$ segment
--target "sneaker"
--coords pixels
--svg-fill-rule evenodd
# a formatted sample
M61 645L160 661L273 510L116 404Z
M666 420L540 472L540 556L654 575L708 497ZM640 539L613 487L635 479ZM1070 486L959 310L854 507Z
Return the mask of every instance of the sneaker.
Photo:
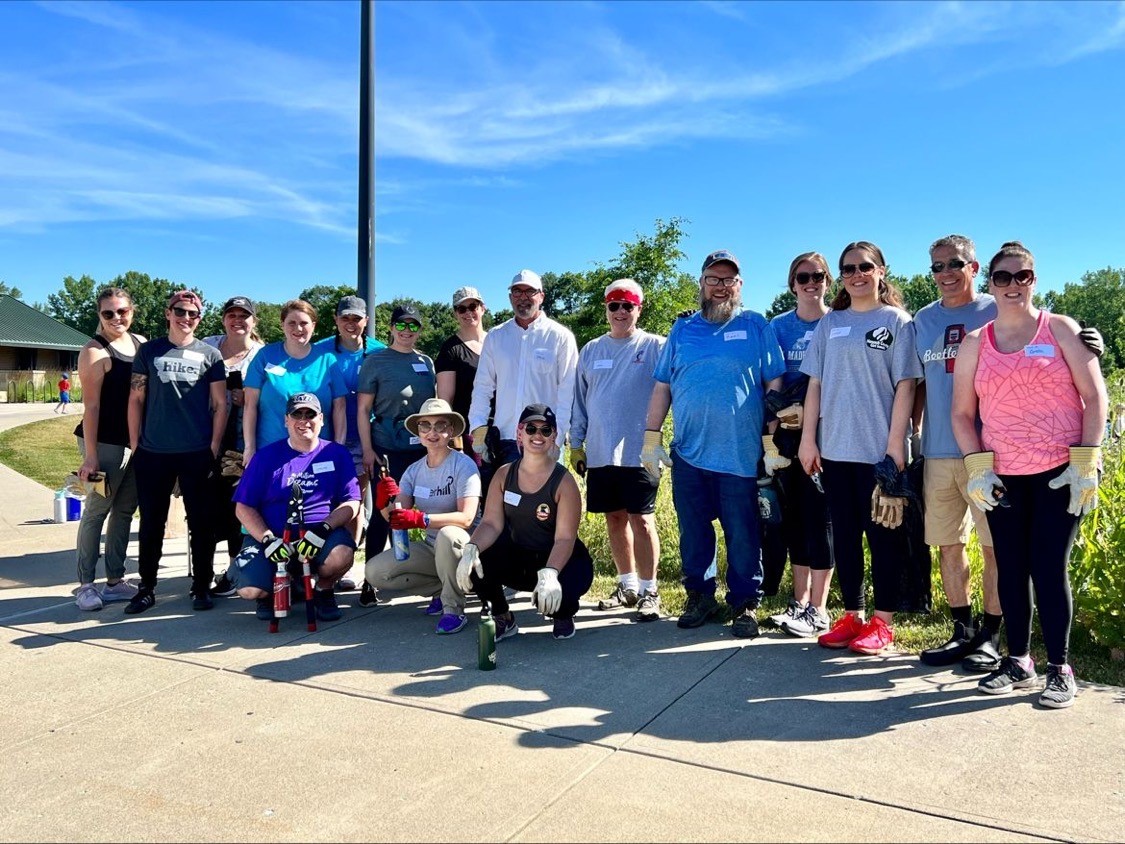
M436 626L436 634L453 634L459 632L467 623L467 619L465 615L461 614L445 613L441 617Z
M322 621L334 621L338 620L342 617L342 613L336 601L334 591L314 589L314 599L317 618Z
M444 611L443 608L443 604L440 595L433 597L428 606L424 610L424 615L433 616L442 615Z
M368 608L377 606L379 602L376 590L365 579L362 584L358 603L362 607Z
M355 581L348 577L342 577L334 584L334 591L341 592L354 591L356 587Z
M968 626L960 621L955 621L952 635L949 640L941 645L921 651L920 659L923 664L934 667L943 667L953 665L961 661L973 651L979 642L976 638L979 631L973 626Z
M513 614L510 610L507 614L493 616L496 628L495 640L498 642L504 639L514 636L518 633L518 625Z
M639 621L644 622L655 621L661 619L661 605L659 596L656 591L645 591L639 597L637 605L637 617Z
M80 586L77 592L75 602L76 606L81 610L86 611L97 611L102 609L104 605L102 597L97 588L92 584L85 584Z
M608 598L599 600L598 605L598 609L604 611L623 607L630 608L635 607L639 601L639 595L634 589L626 588L622 583L618 582L614 591Z
M572 638L575 634L575 624L572 618L554 618L553 625L552 635L555 640L563 640Z
M138 591L138 586L125 580L122 580L117 583L112 585L106 585L101 591L101 598L104 603L131 601Z
M787 622L799 618L803 612L803 608L799 602L791 598L788 603L788 607L784 613L776 614L769 617L769 622L777 628L784 629Z
M828 631L820 635L817 641L820 646L837 649L847 648L859 635L864 626L864 622L851 612L845 612Z
M809 602L797 618L787 620L782 626L782 630L788 634L797 637L810 637L821 633L829 629L829 617Z
M867 622L849 645L850 650L857 653L869 655L877 655L886 650L894 641L894 630L879 618L874 617Z
M216 580L209 593L214 597L230 597L236 594L237 591L225 572Z
M138 590L137 594L130 600L124 611L127 614L138 614L146 611L152 607L156 602L153 588L141 586Z
M687 629L701 627L713 615L720 609L714 595L688 590L686 606L677 623L678 628Z
M256 600L256 609L255 613L257 618L264 621L269 621L273 620L273 602L272 597L264 597Z
M1069 665L1059 666L1048 663L1047 669L1045 691L1039 696L1039 704L1044 707L1056 709L1067 708L1073 705L1076 693L1076 683L1073 671Z
M999 668L987 677L978 682L978 690L983 693L994 695L1002 695L1007 694L1016 689L1028 688L1037 685L1038 679L1033 662L1030 670L1025 669L1013 658L1009 656L1003 659Z
M962 669L971 673L989 673L999 669L1001 662L1001 655L999 651L1000 636L999 631L991 634L983 625L983 618L977 625L977 634L972 643L973 649L961 662Z
M214 601L210 594L210 587L202 587L197 589L193 590L193 596L192 607L194 611L207 611L213 609L214 605Z
M759 635L760 629L753 608L746 606L735 617L732 624L732 634L738 638L754 638Z

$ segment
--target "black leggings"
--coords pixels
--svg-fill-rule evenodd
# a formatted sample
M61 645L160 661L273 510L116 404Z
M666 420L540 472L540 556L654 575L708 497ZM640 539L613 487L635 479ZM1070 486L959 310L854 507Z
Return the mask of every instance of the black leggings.
M503 590L506 585L521 591L533 591L537 584L539 570L545 566L550 555L550 551L535 551L515 545L505 530L493 545L480 553L484 575L483 581L472 574L473 589L479 597L490 604L494 615L507 613L509 606ZM593 580L593 565L591 556L581 540L576 539L570 559L558 575L563 597L554 618L572 618L578 611L581 597L589 590Z
M1006 627L1009 653L1018 656L1029 653L1032 624L1033 591L1049 662L1058 665L1066 664L1072 618L1072 596L1068 573L1070 554L1077 531L1079 518L1068 513L1069 487L1053 490L1047 483L1066 469L1066 464L1046 472L1020 476L1000 475L1007 492L1008 508L997 507L987 513L997 561L998 591Z
M383 517L380 511L373 506L371 515L368 522L365 543L365 553L368 560L372 559L386 549L390 529L389 524ZM388 474L397 481L401 480L406 469L411 465L427 455L423 449L404 451L387 451ZM373 491L378 482L378 466L376 466L376 476L370 480Z
M213 564L216 541L212 519L214 511L212 501L213 490L209 477L215 467L215 460L209 448L197 452L168 454L149 451L141 447L133 457L136 477L140 518L138 566L142 584L150 589L156 586L171 496L178 477L189 528L193 589L209 589L213 576Z
M894 612L898 602L898 574L895 567L901 563L896 557L900 546L892 530L876 525L871 519L871 498L875 485L873 464L834 461L822 458L822 483L825 489L832 528L832 543L839 584L846 611L862 611L865 606L863 537L865 533L871 553L871 572L874 604L877 611Z
M778 473L782 494L782 526L791 565L805 566L815 570L827 570L833 567L832 535L826 494L819 491L798 461L794 460L789 467L784 468Z

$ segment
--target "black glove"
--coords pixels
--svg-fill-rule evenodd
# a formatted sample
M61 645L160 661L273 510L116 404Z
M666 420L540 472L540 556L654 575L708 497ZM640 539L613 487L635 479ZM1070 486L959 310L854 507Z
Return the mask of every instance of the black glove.
M677 319L684 319L689 318L696 313L698 309L692 308L683 310L677 314Z
M329 535L334 528L326 521L307 529L304 535L294 544L294 550L298 556L304 559L313 559L322 550Z
M283 563L288 561L293 553L293 549L291 545L280 538L276 537L271 533L267 533L263 538L262 543L264 553L267 559L274 563Z
M1104 339L1100 333L1096 328L1086 326L1084 322L1080 321L1079 324L1081 329L1079 333L1079 337L1087 348L1099 359L1104 355L1105 349Z

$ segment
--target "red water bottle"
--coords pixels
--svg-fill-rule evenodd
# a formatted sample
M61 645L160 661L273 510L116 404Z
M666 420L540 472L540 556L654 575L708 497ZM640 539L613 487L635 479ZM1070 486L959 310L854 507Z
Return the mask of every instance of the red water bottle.
M284 562L278 562L273 583L273 602L274 618L270 621L270 633L277 632L279 619L287 616L290 608L290 589L288 573Z

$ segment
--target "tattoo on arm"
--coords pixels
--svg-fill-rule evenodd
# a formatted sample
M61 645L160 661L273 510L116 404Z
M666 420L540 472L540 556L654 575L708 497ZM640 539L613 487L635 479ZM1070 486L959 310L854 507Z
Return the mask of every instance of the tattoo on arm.
M143 391L146 389L147 385L148 376L143 374L133 374L131 378L131 382L130 386L132 391Z

